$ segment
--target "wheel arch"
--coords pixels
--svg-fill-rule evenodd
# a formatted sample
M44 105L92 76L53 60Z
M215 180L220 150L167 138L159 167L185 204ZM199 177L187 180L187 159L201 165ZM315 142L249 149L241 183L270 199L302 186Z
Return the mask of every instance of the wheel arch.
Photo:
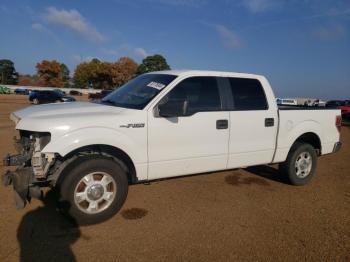
M110 145L100 144L95 144L93 145L84 146L75 149L64 156L58 158L59 162L59 167L55 169L50 178L50 180L54 182L55 185L60 178L62 173L73 166L75 161L81 156L90 156L97 155L106 157L110 158L119 163L122 167L126 171L129 184L134 184L138 182L135 165L129 155L125 152L119 148Z
M322 149L321 139L320 138L316 133L312 132L308 132L301 135L297 138L296 138L291 147L291 148L297 143L306 143L312 145L316 150L317 155L321 155Z

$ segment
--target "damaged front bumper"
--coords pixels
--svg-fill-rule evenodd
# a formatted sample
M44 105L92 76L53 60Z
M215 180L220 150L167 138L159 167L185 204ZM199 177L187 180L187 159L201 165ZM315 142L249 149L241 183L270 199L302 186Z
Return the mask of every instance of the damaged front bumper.
M9 186L12 185L15 193L16 208L19 209L24 208L28 202L30 202L31 198L40 198L42 194L40 187L44 183L45 185L48 170L54 159L54 154L43 154L40 152L43 147L42 141L42 137L31 135L32 136L23 137L19 140L15 139L15 147L18 153L15 155L7 155L3 160L3 166L15 166L17 167L15 171L8 170L2 177L2 181L5 186Z
M7 170L5 174L2 177L2 182L4 186L13 186L15 198L16 208L21 209L25 207L27 203L31 201L32 198L40 199L42 196L42 192L39 185L38 181L36 181L32 166L25 167L21 166L14 171ZM4 160L4 164L16 163L12 161L13 156L7 156ZM11 158L11 162L6 162L10 158ZM8 166L10 165L5 165Z
M17 209L24 208L26 204L31 198L29 194L29 186L34 176L33 172L31 167L24 167L26 162L29 160L29 156L26 154L19 154L15 155L7 155L3 160L3 166L18 166L15 172L7 170L5 174L2 177L2 181L5 186L13 185L15 196L15 200Z
M5 186L13 185L15 196L16 206L18 210L24 208L27 202L30 202L31 198L34 197L40 198L41 194L41 190L37 187L32 185L31 184L33 180L33 173L31 167L26 167L20 168L13 172L8 170L2 177L2 181Z

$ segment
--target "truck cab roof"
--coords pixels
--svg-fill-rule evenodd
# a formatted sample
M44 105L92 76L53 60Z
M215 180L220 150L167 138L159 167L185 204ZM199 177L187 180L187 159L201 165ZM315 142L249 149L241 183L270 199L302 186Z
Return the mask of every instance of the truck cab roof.
M166 71L161 71L151 72L147 74L166 74L180 76L202 75L207 76L215 76L232 77L253 78L259 79L260 78L264 78L262 75L246 73L233 72L221 71L198 70L197 70L164 70Z

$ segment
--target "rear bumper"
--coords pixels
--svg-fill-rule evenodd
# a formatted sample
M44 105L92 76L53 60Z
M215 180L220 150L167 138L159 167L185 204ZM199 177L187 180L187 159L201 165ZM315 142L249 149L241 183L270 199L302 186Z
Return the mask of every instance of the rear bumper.
M341 148L342 147L342 143L341 142L337 142L334 144L333 153L334 153L338 152Z

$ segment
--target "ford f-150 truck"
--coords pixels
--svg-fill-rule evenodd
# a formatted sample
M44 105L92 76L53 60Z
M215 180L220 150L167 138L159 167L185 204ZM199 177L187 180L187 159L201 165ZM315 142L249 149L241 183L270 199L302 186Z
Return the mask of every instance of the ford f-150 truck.
M274 94L266 78L259 75L225 72L203 71L163 71L145 74L137 77L116 90L98 102L79 102L41 105L33 106L12 113L11 118L15 123L20 136L14 141L19 154L6 156L3 163L8 166L18 166L16 171L8 171L3 177L5 185L13 184L16 195L16 203L19 208L24 207L27 201L41 192L40 186L53 187L58 194L58 204L61 210L81 224L89 224L103 221L113 216L122 206L127 196L129 185L158 179L258 165L280 163L281 175L287 176L292 185L304 185L315 175L317 157L338 151L341 147L340 138L341 114L340 110L314 107L283 106L278 109Z

